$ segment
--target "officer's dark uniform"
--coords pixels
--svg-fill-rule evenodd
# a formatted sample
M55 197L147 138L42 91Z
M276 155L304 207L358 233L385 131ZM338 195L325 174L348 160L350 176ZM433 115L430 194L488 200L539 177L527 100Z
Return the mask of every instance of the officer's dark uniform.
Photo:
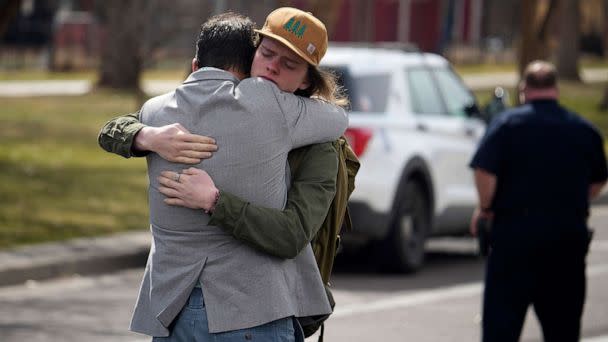
M495 214L492 230L492 249L487 266L483 313L483 341L518 341L528 306L533 305L542 327L545 341L579 341L580 323L585 297L585 258L588 247L588 229L586 224L589 202L589 184L605 181L608 175L601 134L589 123L562 107L555 100L538 100L504 112L492 122L469 166L487 171L497 176L497 186L491 209Z

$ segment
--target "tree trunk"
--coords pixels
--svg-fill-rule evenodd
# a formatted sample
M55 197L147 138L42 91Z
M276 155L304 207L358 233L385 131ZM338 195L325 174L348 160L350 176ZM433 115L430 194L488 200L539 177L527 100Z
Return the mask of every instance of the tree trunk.
M607 83L604 93L603 98L599 106L600 110L603 111L607 111L608 109L608 85ZM605 31L608 35L608 0L603 1L604 25L604 33ZM605 39L605 50L608 50L608 36L606 36Z
M545 15L542 21L539 26L538 31L538 39L545 42L548 38L548 33L550 24L553 20L558 9L559 5L559 0L551 0L548 5L547 13Z
M578 0L560 0L560 19L559 43L557 61L557 69L559 78L569 80L580 81L578 60L580 48L579 42L580 38L580 8Z
M521 0L521 24L518 68L520 76L522 74L526 66L531 62L542 57L541 41L539 39L537 24L536 22L538 9L539 0Z
M21 0L9 0L7 1L3 1L0 5L0 37L2 37L7 29L12 19L16 16L19 11L21 4Z
M106 29L105 42L101 56L101 61L99 69L99 78L97 87L119 89L141 93L139 81L143 67L145 38L146 0L132 0L128 1L118 0L107 0L104 5L106 22Z

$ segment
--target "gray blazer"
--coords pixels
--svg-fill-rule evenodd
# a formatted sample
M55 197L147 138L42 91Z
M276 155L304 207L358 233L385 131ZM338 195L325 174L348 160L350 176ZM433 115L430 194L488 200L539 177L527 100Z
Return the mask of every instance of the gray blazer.
M162 170L180 171L188 166L167 162L156 154L148 155L150 221L153 241L131 324L131 330L154 336L167 336L169 326L184 305L193 287L200 282L205 300L210 332L220 332L251 327L289 316L297 317L324 314L331 311L310 244L294 259L281 259L260 252L244 244L218 227L207 225L209 217L201 210L169 206L163 203L164 196L158 192L158 176ZM141 111L141 122L151 126L159 126L179 122L191 132L214 137L219 148L213 157L197 165L210 174L218 188L238 195L257 205L281 209L286 203L288 176L287 154L291 149L308 144L334 140L342 135L347 126L346 114L342 109L321 101L299 97L281 91L270 81L252 77L239 82L229 73L218 69L206 68L191 74L185 82L174 91L151 99L145 103Z

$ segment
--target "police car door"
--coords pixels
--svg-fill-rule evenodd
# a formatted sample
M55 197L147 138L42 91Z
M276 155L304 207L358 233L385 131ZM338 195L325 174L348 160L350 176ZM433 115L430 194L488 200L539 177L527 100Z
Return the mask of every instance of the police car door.
M478 137L483 133L483 125L470 122L465 113L465 105L475 101L474 97L448 67L419 67L407 69L407 77L410 99L415 119L415 125L419 138L424 140L427 145L433 166L431 171L433 175L437 215L439 215L437 223L442 231L458 229L469 218L470 212L466 209L474 205L476 201L476 195L472 175L468 167L468 163L474 151ZM442 216L450 216L449 220L442 220Z

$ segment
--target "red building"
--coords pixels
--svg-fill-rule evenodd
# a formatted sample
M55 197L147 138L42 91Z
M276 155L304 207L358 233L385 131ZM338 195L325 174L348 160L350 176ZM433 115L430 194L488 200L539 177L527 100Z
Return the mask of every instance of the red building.
M480 38L480 30L483 7L483 0L376 0L372 1L350 0L343 0L336 23L331 32L331 39L335 41L359 41L376 42L385 41L408 42L416 44L419 48L425 51L441 51L451 42L470 44L478 43Z

